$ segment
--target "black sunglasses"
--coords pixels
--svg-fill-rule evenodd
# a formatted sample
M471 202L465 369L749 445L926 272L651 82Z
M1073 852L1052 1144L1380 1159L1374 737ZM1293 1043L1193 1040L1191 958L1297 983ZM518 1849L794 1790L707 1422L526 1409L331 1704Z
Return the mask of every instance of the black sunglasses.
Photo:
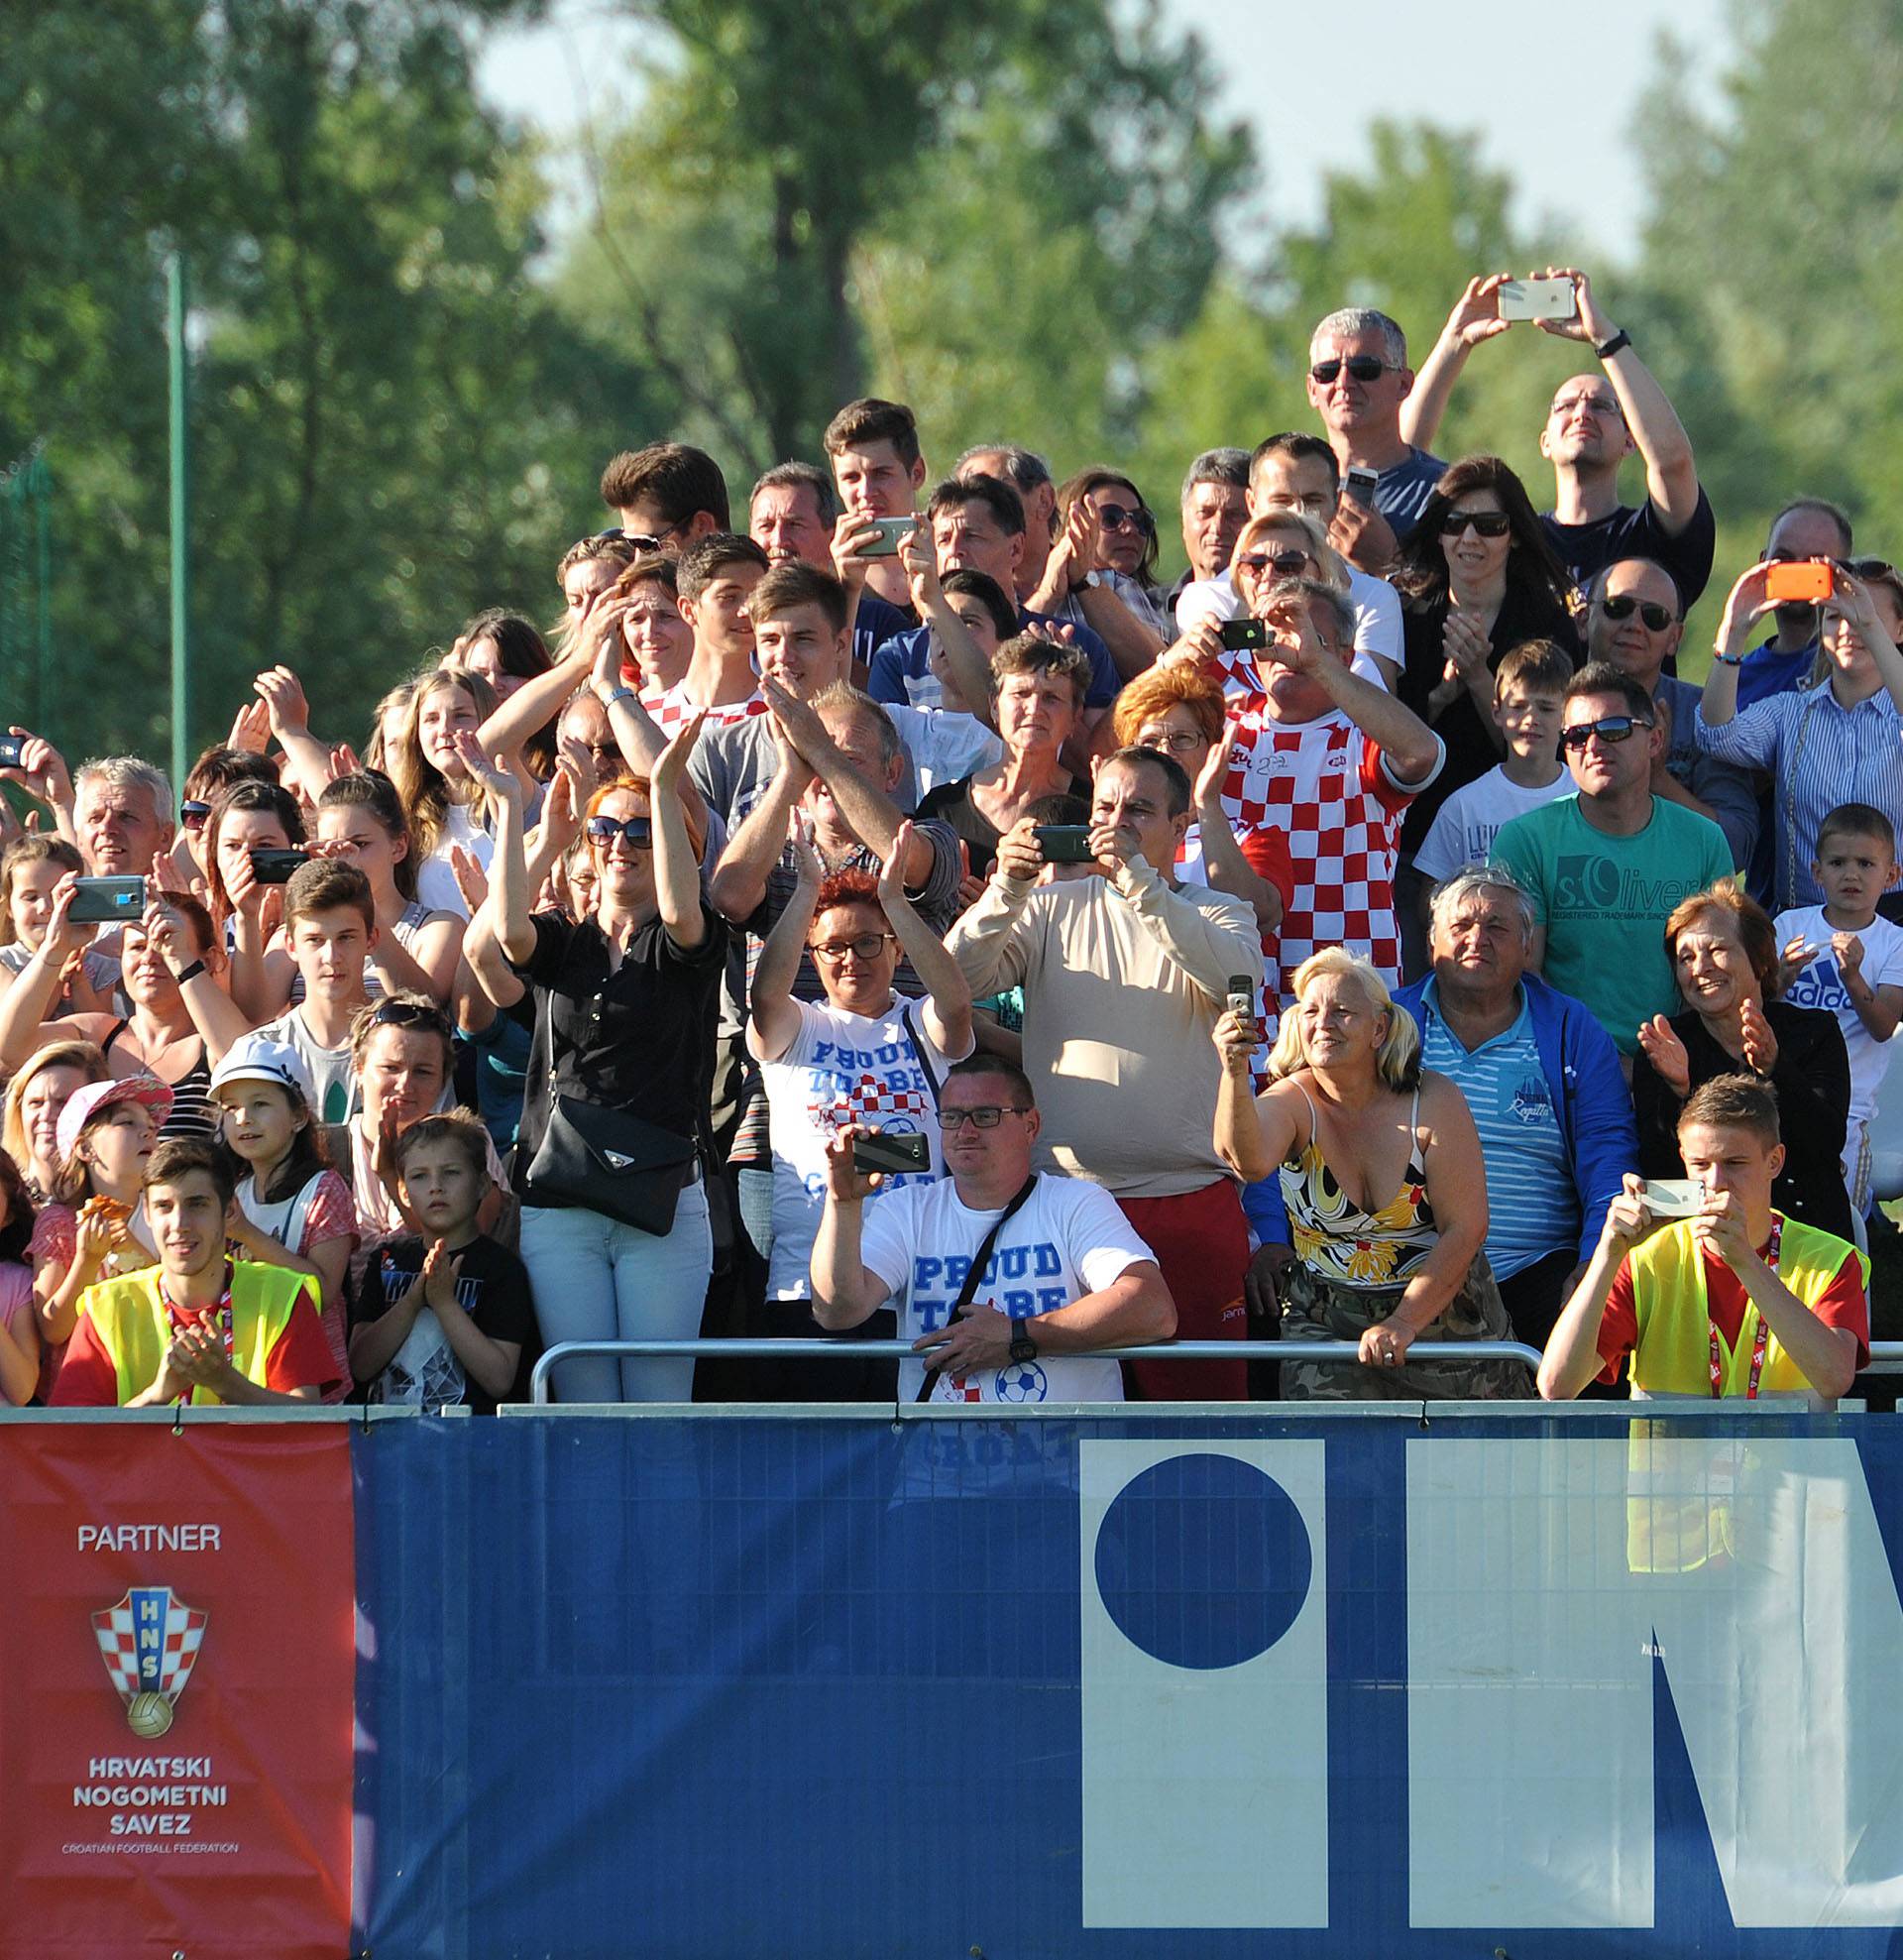
M1564 728L1561 734L1562 745L1569 749L1583 749L1596 735L1606 745L1618 745L1628 739L1635 730L1652 728L1653 723L1628 715L1619 715L1602 718L1593 722Z
M629 844L637 848L650 848L652 839L652 819L646 816L636 816L621 820L599 814L586 819L586 834L590 842L606 848L617 837L624 837Z
M447 1037L450 1033L449 1024L445 1015L433 1005L387 998L374 1009L371 1025L399 1027L430 1026Z
M1458 537L1471 526L1482 538L1497 538L1506 535L1511 528L1511 517L1503 512L1473 512L1463 513L1449 512L1441 519L1440 531L1444 537Z
M1155 532L1155 519L1147 510L1127 508L1119 504L1105 503L1097 512L1102 528L1115 530L1128 526L1147 536Z
M211 805L207 802L187 799L180 803L180 821L187 830L195 830L203 827L210 813Z
M594 534L585 542L623 541L639 551L659 550L663 540L654 534L632 531L617 526L608 528Z
M1313 364L1309 371L1311 378L1320 385L1326 386L1335 383L1344 366L1352 379L1364 384L1376 381L1386 372L1394 371L1389 364L1369 355L1345 359L1331 358Z
M1676 616L1670 609L1656 602L1643 602L1630 595L1609 595L1601 601L1601 610L1607 619L1618 622L1627 619L1636 610L1645 627L1652 632L1661 632L1675 622Z
M1247 569L1258 576L1269 569L1284 577L1298 576L1309 561L1307 553L1295 548L1286 548L1272 553L1251 552L1238 555L1234 561L1236 566Z

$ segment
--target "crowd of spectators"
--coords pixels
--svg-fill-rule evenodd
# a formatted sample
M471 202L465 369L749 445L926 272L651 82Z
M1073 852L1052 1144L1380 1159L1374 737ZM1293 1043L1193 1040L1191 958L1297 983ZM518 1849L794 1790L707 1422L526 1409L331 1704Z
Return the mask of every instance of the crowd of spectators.
M769 1334L810 1342L811 1361L574 1355L553 1369L560 1401L874 1396L964 1401L1844 1393L1867 1356L1871 1121L1903 998L1895 834L1903 818L1903 577L1854 550L1847 513L1794 495L1729 592L1703 688L1678 674L1684 621L1712 575L1716 525L1685 427L1583 273L1552 268L1528 320L1523 283L1471 281L1416 376L1395 320L1347 308L1314 328L1306 389L1316 425L1194 456L1177 493L1183 575L1159 577L1164 524L1132 475L987 443L935 479L912 411L877 398L843 405L812 458L767 469L740 511L712 456L666 439L613 457L599 487L614 522L558 555L549 626L489 609L375 702L338 697L314 661L270 666L180 786L133 754L69 764L54 730L11 730L0 883L0 1395L17 1404L346 1399L496 1408L549 1345ZM1461 369L1485 345L1542 330L1580 345L1535 441L1554 478L1549 506L1503 458L1428 453ZM1278 1334L1339 1345L1275 1369L1094 1349ZM911 1342L903 1368L828 1363L829 1335L873 1330ZM1440 1358L1434 1342L1519 1340L1545 1357Z

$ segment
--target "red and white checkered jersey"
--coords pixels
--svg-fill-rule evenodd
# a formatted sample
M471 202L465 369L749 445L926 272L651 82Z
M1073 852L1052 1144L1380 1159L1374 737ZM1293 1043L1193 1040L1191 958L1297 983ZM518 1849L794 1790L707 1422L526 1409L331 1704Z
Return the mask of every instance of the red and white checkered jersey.
M1372 961L1392 986L1399 982L1400 946L1393 893L1400 822L1416 791L1399 788L1387 777L1381 749L1339 711L1302 725L1283 725L1270 718L1266 700L1259 693L1245 705L1230 704L1235 743L1221 802L1237 831L1268 827L1285 833L1292 862L1293 891L1277 940L1265 943L1269 995L1286 1008L1290 1002L1289 981L1302 962L1319 949L1337 945Z
M660 729L670 735L700 712L700 705L687 695L683 681L670 689L652 694L642 692L641 705ZM742 702L721 704L708 708L703 734L741 722L765 712L767 704L757 691Z

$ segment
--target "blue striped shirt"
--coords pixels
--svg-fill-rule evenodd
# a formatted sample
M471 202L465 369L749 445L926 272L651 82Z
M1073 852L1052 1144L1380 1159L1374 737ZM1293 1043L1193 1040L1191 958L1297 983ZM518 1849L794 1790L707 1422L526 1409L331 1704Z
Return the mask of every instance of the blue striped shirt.
M1490 1217L1485 1250L1496 1277L1504 1280L1559 1250L1571 1250L1577 1243L1581 1221L1575 1182L1531 1023L1530 1009L1521 987L1519 1014L1511 1026L1470 1052L1448 1028L1439 1011L1437 981L1429 978L1421 999L1423 1065L1450 1078L1459 1086L1475 1120L1483 1151Z
M1774 775L1774 911L1823 903L1826 897L1810 870L1822 822L1839 805L1853 801L1873 805L1903 832L1903 717L1885 687L1847 709L1838 700L1829 681L1815 688L1762 697L1723 726L1708 726L1700 709L1696 732L1699 749L1726 760L1770 769Z

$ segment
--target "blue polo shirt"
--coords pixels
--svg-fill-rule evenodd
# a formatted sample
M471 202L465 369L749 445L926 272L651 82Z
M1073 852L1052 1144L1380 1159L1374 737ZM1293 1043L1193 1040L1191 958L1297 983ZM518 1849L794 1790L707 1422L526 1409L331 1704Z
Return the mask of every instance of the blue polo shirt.
M1778 653L1771 640L1748 653L1740 664L1737 679L1736 708L1739 712L1761 699L1777 694L1801 689L1816 663L1819 647L1815 639L1796 653Z
M1484 1249L1497 1279L1504 1280L1557 1251L1573 1251L1580 1232L1579 1206L1563 1135L1539 1054L1524 987L1519 989L1519 1014L1507 1030L1469 1052L1440 1016L1436 980L1428 979L1421 999L1423 1065L1456 1081L1473 1114L1483 1150L1490 1221Z

